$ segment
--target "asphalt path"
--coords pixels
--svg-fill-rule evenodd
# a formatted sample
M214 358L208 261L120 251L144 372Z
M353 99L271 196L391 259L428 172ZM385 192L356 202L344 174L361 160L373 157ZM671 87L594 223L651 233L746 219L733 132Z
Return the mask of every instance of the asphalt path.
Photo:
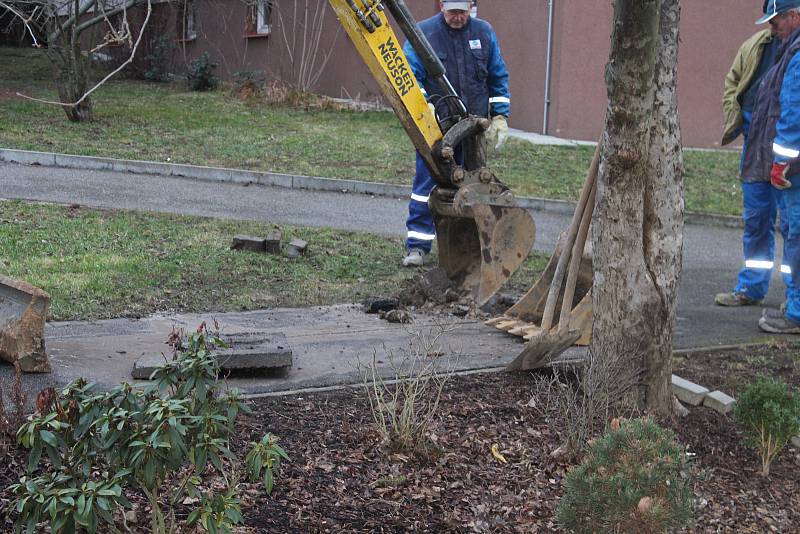
M96 207L129 209L233 219L250 220L368 232L383 235L404 235L407 199L348 193L334 193L119 172L82 170L0 163L0 198L50 202ZM685 227L683 269L679 298L675 348L694 348L760 341L769 337L759 331L757 324L761 309L755 307L732 309L713 306L714 293L731 290L741 263L741 229L717 226L692 224ZM537 227L536 251L551 252L558 234L569 224L570 215L536 210L533 214ZM776 273L765 306L778 307L783 298L783 286Z

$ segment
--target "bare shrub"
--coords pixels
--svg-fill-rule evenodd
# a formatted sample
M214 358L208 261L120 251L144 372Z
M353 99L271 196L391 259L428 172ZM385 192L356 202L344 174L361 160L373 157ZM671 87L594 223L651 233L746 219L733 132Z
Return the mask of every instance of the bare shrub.
M445 366L440 345L442 335L453 330L454 326L436 325L430 333L412 332L413 339L408 348L396 351L382 347L389 369L390 378L383 377L378 350L373 351L372 361L359 365L374 422L374 427L378 433L384 446L391 452L424 452L431 446L430 429L437 415L442 391L446 383L452 376L458 353Z
M322 95L318 95L310 92L298 90L280 80L275 79L266 84L264 92L265 100L271 104L277 104L305 110L312 109L337 111L347 108L341 103L337 102L332 98Z
M551 377L537 377L535 388L539 400L544 402L544 412L556 411L562 423L564 443L554 454L564 453L576 456L583 452L590 440L606 427L608 423L614 416L621 415L632 416L636 411L636 402L629 396L637 382L638 374L628 363L630 357L619 355L610 358L599 358L589 350L584 367L561 371L554 369Z
M290 77L286 82L294 89L302 93L307 93L313 91L335 48L332 43L322 46L321 40L326 23L325 19L329 3L316 0L274 0L283 44L288 56L290 71ZM282 5L291 3L291 17L285 17L284 12L288 13L289 9L281 9ZM339 32L337 24L336 38Z

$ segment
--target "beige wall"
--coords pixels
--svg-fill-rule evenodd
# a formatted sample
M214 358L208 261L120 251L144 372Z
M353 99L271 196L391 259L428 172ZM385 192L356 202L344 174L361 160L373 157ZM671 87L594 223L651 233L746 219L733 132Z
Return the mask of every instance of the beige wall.
M721 124L720 100L723 78L740 43L758 29L753 22L759 15L760 3L699 0L684 0L681 27L681 45L679 59L679 106L685 146L712 147L717 145ZM549 134L592 141L597 138L602 127L607 98L603 75L610 45L612 2L593 0L555 0L555 9ZM479 16L490 21L495 28L511 75L512 109L511 126L540 133L543 126L548 0L479 0ZM271 77L292 78L292 69L281 25L291 29L293 4L305 5L306 0L279 0L280 15L273 13L273 33L269 37L250 39L244 37L245 6L241 0L198 0L198 39L186 44L178 60L185 62L206 50L220 66L219 73L229 79L235 71L246 68L263 70ZM377 88L330 9L326 9L324 32L321 39L321 49L334 51L319 80L317 90L327 95L368 100L378 97ZM406 0L418 20L436 13L436 0ZM312 8L319 3L327 5L326 0L309 0Z

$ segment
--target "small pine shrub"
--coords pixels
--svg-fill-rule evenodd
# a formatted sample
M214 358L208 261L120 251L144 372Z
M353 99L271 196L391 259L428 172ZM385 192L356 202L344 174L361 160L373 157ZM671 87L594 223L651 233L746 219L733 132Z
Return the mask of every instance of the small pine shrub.
M761 456L763 476L768 476L771 463L792 437L800 432L800 396L792 393L784 382L766 377L762 377L746 388L737 402L734 415L746 436L746 443L757 450Z
M214 73L217 65L212 62L208 53L204 52L201 56L191 62L188 69L187 79L189 87L192 91L207 91L214 90L219 84L219 79Z
M610 431L591 446L582 464L569 472L566 478L565 494L557 510L557 519L564 528L580 533L658 533L674 531L686 525L691 516L691 493L684 450L677 442L672 431L659 427L649 417L622 423L619 429Z

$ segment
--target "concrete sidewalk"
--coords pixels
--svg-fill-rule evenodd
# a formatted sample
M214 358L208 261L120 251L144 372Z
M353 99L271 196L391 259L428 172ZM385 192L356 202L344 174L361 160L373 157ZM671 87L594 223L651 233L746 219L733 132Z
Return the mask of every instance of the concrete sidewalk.
M353 194L347 183L338 184L349 193L304 190L229 181L219 182L181 177L102 170L89 170L0 163L0 197L110 208L134 209L234 219L245 219L403 236L408 192L400 196ZM373 351L400 350L415 338L401 326L386 323L349 306L310 310L269 310L240 314L216 314L216 318L227 331L247 329L264 332L284 331L295 352L294 368L284 378L236 379L233 384L252 393L356 382L355 361L372 358ZM711 347L770 339L757 328L758 308L729 309L713 306L713 294L731 289L741 262L741 230L724 226L695 224L686 226L683 275L679 299L675 348ZM29 392L46 383L61 384L81 375L107 385L126 379L136 358L166 351L164 340L171 327L195 328L205 316L156 317L137 321L122 320L47 325L47 347L57 371L48 376L28 376ZM460 324L460 331L445 338L450 356L460 353L458 366L462 369L494 368L505 364L521 350L521 340L468 320ZM536 251L551 252L558 233L568 225L572 210L531 210L537 225ZM777 307L782 300L783 287L777 274L765 305ZM428 331L435 318L420 315L413 328ZM0 378L8 378L11 368L0 365Z

